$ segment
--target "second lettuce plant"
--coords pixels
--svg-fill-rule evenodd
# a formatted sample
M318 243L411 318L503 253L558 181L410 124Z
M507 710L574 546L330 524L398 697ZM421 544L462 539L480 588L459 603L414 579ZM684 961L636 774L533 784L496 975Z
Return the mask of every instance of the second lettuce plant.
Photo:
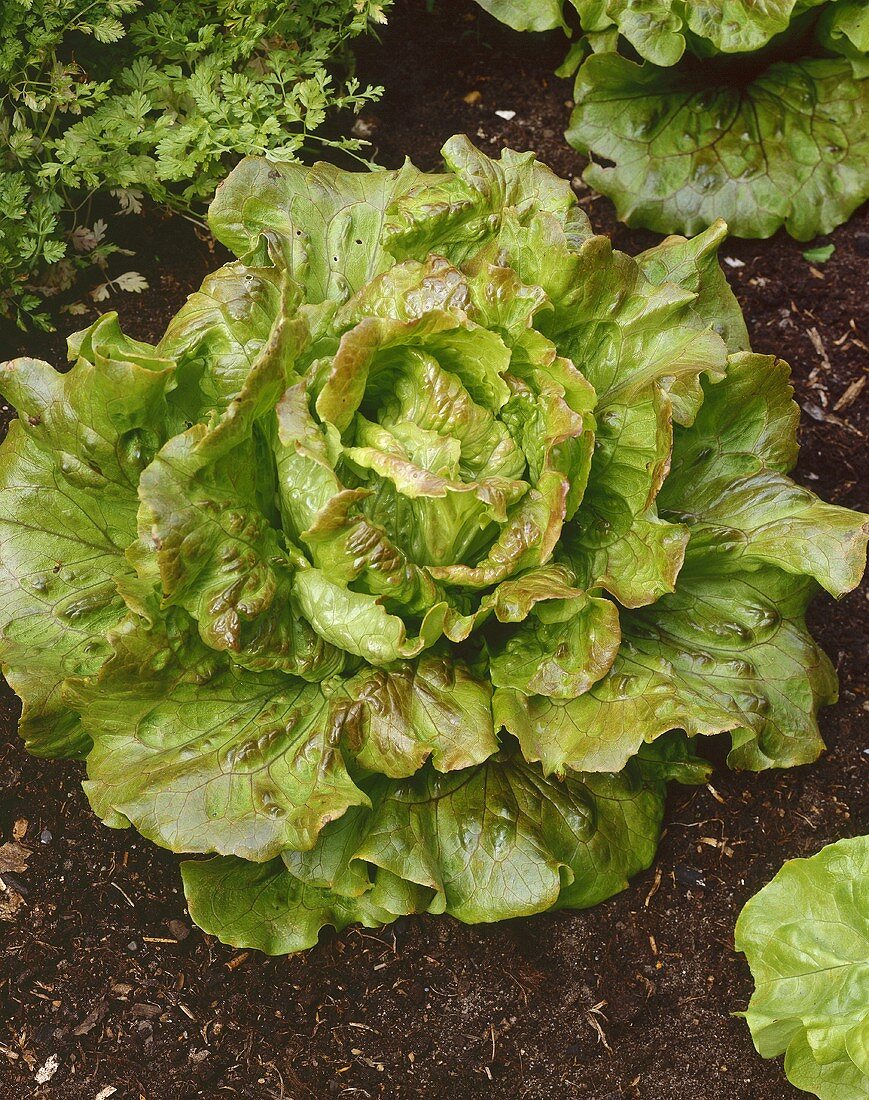
M722 217L736 237L767 237L783 226L800 241L831 231L869 197L869 7L861 0L716 0L574 0L541 4L533 0L478 0L486 10L518 30L568 29L565 15L574 9L584 35L572 49L563 73L576 73L574 107L566 138L592 160L583 177L592 187L611 198L622 221L662 232L696 233Z

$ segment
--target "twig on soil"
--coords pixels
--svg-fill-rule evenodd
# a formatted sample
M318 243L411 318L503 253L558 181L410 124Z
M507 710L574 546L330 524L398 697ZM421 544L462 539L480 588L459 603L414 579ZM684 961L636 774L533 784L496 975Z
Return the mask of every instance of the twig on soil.
M867 376L863 375L848 386L834 405L834 411L837 412L849 407L857 400L866 384L867 380Z
M110 882L109 885L116 889L125 899L131 907L135 908L135 904L125 892L118 884L114 882Z
M657 892L660 886L662 879L662 872L660 868L656 869L654 881L644 900L644 908L648 908L651 900Z
M598 1040L611 1055L613 1052L599 1019L608 1020L601 1010L607 1005L607 1001L602 1001L586 1010L585 1019L598 1035Z

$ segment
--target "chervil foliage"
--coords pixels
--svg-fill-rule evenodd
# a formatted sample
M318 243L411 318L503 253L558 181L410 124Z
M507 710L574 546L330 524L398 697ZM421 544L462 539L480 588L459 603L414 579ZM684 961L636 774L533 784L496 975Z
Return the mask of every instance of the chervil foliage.
M39 297L70 287L76 271L95 263L101 267L115 248L108 242L87 248L72 237L77 229L91 229L90 197L111 190L123 214L138 209L143 192L172 208L198 215L229 167L244 155L265 153L285 161L324 144L356 150L355 139L331 140L317 134L331 112L358 109L380 93L349 76L349 41L384 20L390 0L303 0L289 5L267 0L215 0L162 4L152 0L7 0L0 15L0 315L47 325Z
M100 817L177 851L214 855L183 870L193 918L229 942L280 952L311 946L323 925L376 924L422 910L477 922L599 902L654 858L667 780L704 776L684 737L730 732L732 765L755 769L812 761L822 749L815 712L836 697L836 674L805 628L804 608L819 585L838 596L858 583L865 555L864 516L825 503L791 481L797 417L784 363L750 352L743 318L714 257L726 228L720 223L695 239L671 238L633 259L593 233L569 187L526 153L489 160L461 137L445 146L446 172L427 176L412 167L358 174L251 157L234 169L209 210L213 233L240 258L211 275L173 319L157 347L127 339L109 314L69 343L74 365L66 375L30 358L5 364L0 389L20 412L0 453L0 634L4 672L24 703L20 731L32 753L87 757L86 793Z
M492 14L520 31L567 27L566 14L577 16L584 36L572 48L562 75L577 71L568 141L592 159L583 176L590 185L613 200L621 220L663 232L696 233L722 217L737 237L768 237L783 225L798 240L808 240L841 224L869 195L869 5L860 0L587 0L477 0Z

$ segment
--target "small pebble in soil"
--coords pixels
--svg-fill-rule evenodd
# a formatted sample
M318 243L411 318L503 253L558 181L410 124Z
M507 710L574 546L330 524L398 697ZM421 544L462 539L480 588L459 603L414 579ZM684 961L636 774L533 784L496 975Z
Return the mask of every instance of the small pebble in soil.
M51 1080L59 1068L59 1056L56 1054L52 1054L47 1059L43 1065L38 1069L35 1075L35 1080L38 1085L44 1084Z
M40 843L43 845L49 845L53 839L53 835L48 828L44 828L40 835Z
M2 876L4 882L7 887L15 891L23 898L29 897L30 889L26 882L17 875L8 871L4 871Z
M682 884L687 886L705 889L707 884L705 878L701 873L690 867L684 866L677 866L674 871L676 880Z
M136 953L139 949L139 945L136 940L131 940L127 945L127 950L131 953Z
M182 920L174 919L168 922L167 927L172 936L179 941L185 940L190 935L190 929Z

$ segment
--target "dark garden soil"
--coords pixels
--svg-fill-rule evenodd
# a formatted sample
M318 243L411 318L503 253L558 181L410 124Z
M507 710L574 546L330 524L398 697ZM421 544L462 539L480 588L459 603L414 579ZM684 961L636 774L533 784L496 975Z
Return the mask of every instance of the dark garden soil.
M81 794L81 765L29 759L15 738L16 703L5 693L0 770L0 843L15 838L31 850L26 870L6 874L0 905L24 901L0 933L0 1096L5 1100L140 1100L236 1097L302 1100L338 1097L653 1100L782 1100L800 1095L785 1082L781 1065L756 1056L743 1023L731 1016L750 996L749 970L731 946L739 907L790 857L809 854L838 837L866 831L866 730L869 719L869 609L865 590L839 602L819 597L811 612L812 627L839 669L842 699L820 719L829 751L816 765L784 772L742 776L717 767L710 787L673 791L657 862L624 893L593 910L468 928L445 917L402 920L380 932L349 929L300 957L273 959L224 947L191 926L180 889L176 858L129 833L101 827ZM366 45L359 58L362 77L386 84L388 95L366 119L382 163L393 166L407 153L423 169L435 168L441 143L454 132L466 132L492 154L502 147L532 148L561 175L576 177L582 162L562 141L571 86L551 76L565 48L559 35L538 39L505 32L469 2L400 0L381 44ZM725 269L746 312L755 348L790 360L804 413L798 478L833 502L866 507L868 413L861 386L868 362L859 324L869 278L869 218L864 212L829 237L837 249L827 264L811 266L791 239L728 243L723 250ZM139 338L156 338L183 299L220 260L183 220L153 214L125 223L137 256L128 265L147 275L150 291L116 299L124 327ZM611 206L575 184L594 225L632 252L654 239L615 224ZM62 361L62 336L25 340L6 334L0 359L27 351ZM91 319L65 319L67 331ZM516 111L509 122L494 112Z

